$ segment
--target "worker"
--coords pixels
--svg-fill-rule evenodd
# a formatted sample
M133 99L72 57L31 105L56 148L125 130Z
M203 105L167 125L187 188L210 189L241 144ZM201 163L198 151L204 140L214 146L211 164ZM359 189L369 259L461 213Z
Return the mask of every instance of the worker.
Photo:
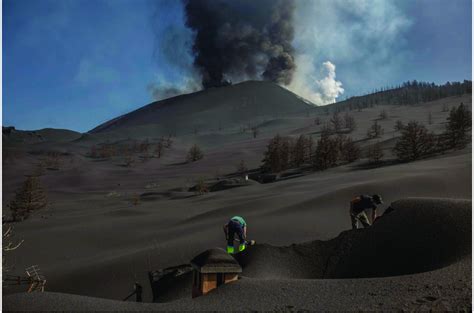
M371 196L365 195L361 195L353 198L350 203L350 215L351 219L352 229L360 228L358 226L359 221L365 228L371 225L365 212L365 210L372 210L372 214L371 218L372 224L377 217L377 205L383 204L382 197L376 194Z
M236 234L239 239L240 244L239 245L239 252L243 251L246 247L246 241L247 225L245 221L242 217L238 216L233 216L229 221L229 222L224 225L224 231L227 243L227 251L229 254L233 254L235 250L234 249L234 238Z

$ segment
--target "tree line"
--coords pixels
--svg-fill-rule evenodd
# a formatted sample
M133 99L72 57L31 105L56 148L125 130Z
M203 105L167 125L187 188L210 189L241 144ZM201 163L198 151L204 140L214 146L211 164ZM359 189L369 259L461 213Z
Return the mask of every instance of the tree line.
M336 130L342 129L343 121L336 112L329 123L323 127L320 138L316 141L310 136L300 135L298 139L277 135L270 140L264 153L261 168L263 172L270 172L277 173L288 169L308 166L315 170L323 170L343 164L351 163L361 158L361 148L348 136ZM458 107L452 108L447 119L445 131L438 135L431 132L419 121L411 121L405 125L402 121L397 121L394 127L396 131L400 131L401 135L392 151L399 161L403 162L412 161L426 157L430 155L452 149L462 149L470 142L471 120L471 113L462 102ZM378 163L383 157L382 145L378 142L368 148L366 156L370 163ZM369 128L367 132L367 139L379 138L384 132L376 120Z
M468 80L461 82L448 82L443 85L437 85L433 83L421 82L414 80L405 82L398 86L385 87L379 90L374 90L373 93L361 96L355 96L345 100L336 103L335 107L340 110L345 108L350 110L371 107L375 105L384 105L388 104L397 105L412 105L420 103L432 101L453 96L459 96L465 94L472 94L472 81Z

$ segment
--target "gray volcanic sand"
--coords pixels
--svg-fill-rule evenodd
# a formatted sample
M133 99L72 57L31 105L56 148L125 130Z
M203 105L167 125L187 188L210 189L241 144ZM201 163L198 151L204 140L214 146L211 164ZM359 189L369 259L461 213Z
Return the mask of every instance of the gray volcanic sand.
M24 286L4 289L4 310L32 308L38 310L64 309L101 310L236 310L253 309L262 310L321 309L336 310L417 308L426 305L449 305L453 308L470 307L471 283L470 251L447 243L464 238L465 228L459 229L450 238L453 223L442 223L436 236L431 225L439 225L437 220L432 220L423 206L416 205L415 211L424 213L397 218L398 210L378 221L373 228L348 235L350 224L348 202L354 195L380 193L384 199L383 211L391 202L408 197L433 197L471 199L471 147L419 161L367 169L363 161L270 184L254 184L198 196L186 190L200 178L210 179L234 172L239 161L243 158L249 168L258 168L268 140L276 134L287 135L312 134L316 140L321 127L314 124L314 112L255 120L261 124L260 133L255 140L249 132L241 132L237 122L219 131L215 126L193 133L191 124L188 132L173 138L174 144L161 159L139 160L130 168L123 167L123 158L117 157L107 160L92 160L85 155L94 143L132 138L148 138L154 143L160 135L150 136L154 126L143 126L75 137L68 133L65 141L47 132L55 141L27 143L4 141L4 148L17 154L3 166L3 211L26 175L32 173L44 150L53 149L69 153L62 156L59 171L47 170L40 180L48 193L50 208L38 212L24 222L15 223L15 238L26 240L21 247L7 256L7 262L15 266L11 273L21 275L25 267L38 263L47 278L46 293L40 295L14 294L25 290ZM164 297L175 302L155 304L122 303L99 298L121 300L131 292L136 280L144 286L144 301L152 300L147 271L186 263L206 249L225 246L222 226L232 215L243 215L249 224L248 236L260 243L248 251L249 263L245 267L242 279L197 299L181 298L188 291L173 292ZM365 149L377 140L365 140L367 129L383 108L388 112L389 118L378 122L386 130L381 140L387 159L398 135L392 128L397 119L407 122L413 119L426 123L428 112L432 111L433 123L427 128L438 133L442 131L448 112L442 112L442 105L471 104L471 96L450 98L415 106L379 106L352 113L359 127L351 135ZM327 264L340 264L323 275L317 266L322 259L313 258L311 244L316 239L315 248L345 238L358 238L367 244L348 252L358 257L353 262L330 260ZM188 147L197 142L204 150L205 158L195 163L183 163ZM408 229L415 232L409 258L403 259L398 252L408 240L402 233ZM470 218L440 209L438 213L450 220L462 220L470 230ZM421 242L443 242L447 238L443 249L430 252L416 245ZM414 268L400 271L399 262L405 267L405 262ZM141 194L140 203L134 206L132 199ZM330 117L318 113L322 122ZM429 256L437 261L428 262Z
M4 310L61 310L73 308L79 310L151 311L162 310L272 310L276 311L307 310L419 310L470 310L471 238L471 201L433 198L414 198L397 201L392 204L393 212L385 215L370 228L344 232L335 239L328 241L316 241L284 247L276 247L269 245L255 245L238 259L243 266L244 271L239 281L219 288L208 295L193 299L181 293L175 286L171 288L179 301L155 304L126 303L57 293L16 294L4 298ZM190 292L191 280L180 280L181 289ZM356 280L348 277L362 277Z

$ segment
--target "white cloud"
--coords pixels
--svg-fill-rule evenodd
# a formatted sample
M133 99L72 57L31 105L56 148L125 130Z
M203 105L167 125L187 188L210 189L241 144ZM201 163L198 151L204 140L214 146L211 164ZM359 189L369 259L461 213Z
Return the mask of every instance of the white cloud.
M395 0L298 0L296 9L294 45L297 53L298 66L295 80L310 76L308 66L311 70L316 65L328 60L337 65L339 69L339 77L344 83L346 89L363 91L376 87L380 87L396 78L403 69L404 61L409 52L405 47L404 35L409 29L412 23L400 8L400 3ZM316 86L309 81L306 85L312 85L310 91L316 92Z

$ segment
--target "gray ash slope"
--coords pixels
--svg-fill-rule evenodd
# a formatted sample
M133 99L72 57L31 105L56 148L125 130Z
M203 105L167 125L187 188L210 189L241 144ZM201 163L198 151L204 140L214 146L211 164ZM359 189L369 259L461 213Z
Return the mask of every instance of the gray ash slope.
M428 198L408 198L392 202L393 212L383 215L371 228L343 232L337 238L327 241L316 241L284 247L276 247L269 245L257 245L241 256L239 260L244 269L243 275L255 278L305 278L309 279L328 278L360 278L404 275L433 270L447 266L464 258L471 254L471 201L463 200Z
M162 133L182 134L211 129L217 129L234 125L245 125L292 114L305 112L313 107L304 100L291 92L273 83L262 81L248 81L234 85L217 88L213 88L190 94L182 95L159 101L154 102L139 109L106 122L89 131L94 134L114 131L114 132L135 127L142 127L146 125L155 125Z
M342 232L337 238L327 241L316 241L284 247L277 247L269 245L257 245L248 250L239 261L243 263L244 271L239 281L219 288L204 297L192 299L188 296L182 298L182 292L173 302L152 304L128 303L55 293L48 293L35 295L19 294L3 297L5 311L26 310L67 310L73 306L80 310L158 311L163 310L282 310L300 309L309 310L391 310L395 309L418 310L440 309L445 310L469 310L471 293L470 285L471 269L471 201L465 200L426 198L410 198L396 201L392 205L395 211L382 217L373 227L362 230ZM331 256L323 262L317 261L327 256ZM172 290L182 290L173 285ZM182 282L189 285L189 279Z

